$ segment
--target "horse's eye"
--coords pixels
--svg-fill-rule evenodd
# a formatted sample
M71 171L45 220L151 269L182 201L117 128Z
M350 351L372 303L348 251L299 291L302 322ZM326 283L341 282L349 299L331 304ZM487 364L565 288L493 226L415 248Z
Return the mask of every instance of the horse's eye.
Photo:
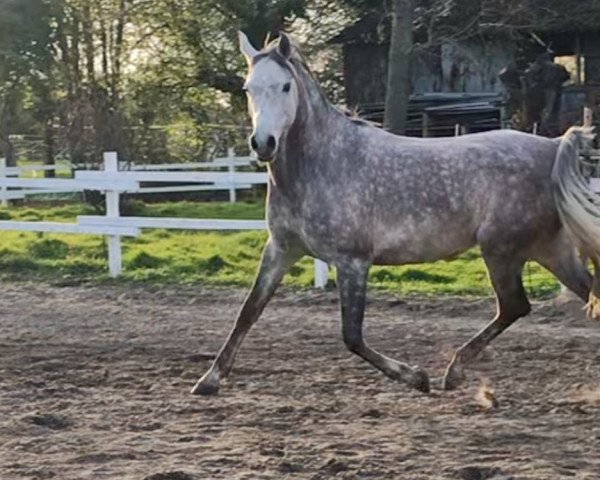
M288 93L290 91L291 87L291 83L287 82L289 83L284 84L283 88L283 92Z

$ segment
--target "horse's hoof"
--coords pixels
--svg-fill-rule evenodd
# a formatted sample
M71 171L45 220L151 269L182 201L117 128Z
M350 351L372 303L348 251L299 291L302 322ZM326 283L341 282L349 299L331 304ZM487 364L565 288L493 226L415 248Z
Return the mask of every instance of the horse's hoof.
M410 385L417 390L424 393L430 393L430 387L429 378L426 372L417 367L413 368L413 373L414 377Z
M195 395L202 395L206 396L213 395L217 395L219 391L219 378L213 373L209 371L200 379L192 389L191 393Z
M192 388L191 393L195 395L210 396L217 395L219 391L219 384L204 383L199 381L196 385Z
M444 376L443 381L443 389L447 391L454 390L464 381L465 377L464 373L461 367L455 364L451 364L447 369Z

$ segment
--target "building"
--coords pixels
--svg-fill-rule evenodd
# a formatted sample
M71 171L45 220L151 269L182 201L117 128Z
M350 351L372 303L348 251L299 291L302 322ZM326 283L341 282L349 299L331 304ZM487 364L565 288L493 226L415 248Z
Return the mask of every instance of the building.
M534 32L496 28L470 35L456 35L436 44L415 49L412 66L412 96L409 108L408 134L451 135L459 128L463 131L478 131L509 126L526 130L536 130L549 135L557 134L580 120L583 105L594 106L600 102L600 28L573 22L566 18L551 22ZM341 46L344 68L344 79L347 105L373 120L382 121L386 89L390 23L380 12L370 12L331 39L329 43ZM500 74L505 69L511 70L513 83L510 89ZM415 34L417 45L426 43L418 30ZM546 63L548 49L554 68Z

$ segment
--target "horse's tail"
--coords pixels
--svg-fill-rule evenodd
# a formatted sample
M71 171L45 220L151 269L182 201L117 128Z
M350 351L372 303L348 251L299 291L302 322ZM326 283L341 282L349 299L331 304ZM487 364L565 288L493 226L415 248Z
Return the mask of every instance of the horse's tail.
M579 154L580 149L591 142L595 136L593 127L572 127L561 137L551 176L554 199L563 225L569 235L584 256L589 257L594 267L594 276L587 306L587 313L591 318L600 319L600 196L593 191L583 171L585 163L581 158Z

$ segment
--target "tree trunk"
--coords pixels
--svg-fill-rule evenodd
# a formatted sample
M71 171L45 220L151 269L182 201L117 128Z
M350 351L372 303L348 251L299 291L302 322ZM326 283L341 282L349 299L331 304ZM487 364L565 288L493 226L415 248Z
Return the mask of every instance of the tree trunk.
M388 58L388 73L384 125L386 129L395 134L404 134L406 123L409 99L411 90L410 66L413 47L413 21L414 9L413 0L393 0L393 19L391 39Z
M55 165L55 141L54 137L53 122L51 117L46 123L44 134L45 152L44 165ZM55 177L56 174L54 170L49 170L45 172L45 177L51 178Z
M86 64L85 64L87 75L87 81L88 85L94 85L95 81L95 65L94 32L93 33L94 26L89 3L86 2L83 7L82 22L84 42L84 52L86 60Z
M15 126L18 122L18 107L22 99L19 91L15 89L9 89L0 96L0 157L5 157L8 166L16 166L16 153L13 145L11 141L10 136L14 131Z
M108 46L107 31L105 23L103 18L100 18L100 31L101 53L101 58L102 72L104 80L107 85L109 84L108 57Z
M16 166L16 156L14 148L12 144L8 135L0 135L0 157L4 157L6 160L6 166L11 167Z
M113 53L112 77L111 86L112 99L115 106L117 106L119 102L119 91L121 76L121 66L124 35L124 30L126 19L126 4L125 0L120 0L118 17L116 26Z

